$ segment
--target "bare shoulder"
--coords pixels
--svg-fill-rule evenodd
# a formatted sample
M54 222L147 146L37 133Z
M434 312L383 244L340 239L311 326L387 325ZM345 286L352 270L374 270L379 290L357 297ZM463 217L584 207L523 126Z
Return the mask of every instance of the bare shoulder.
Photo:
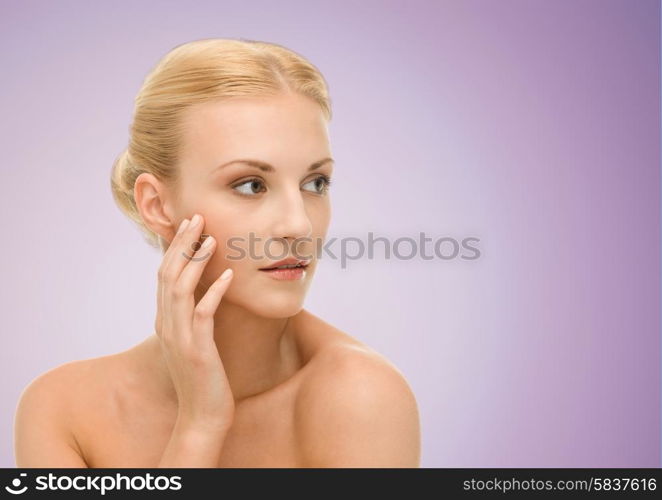
M19 408L38 403L44 412L49 412L59 417L64 416L67 410L71 408L75 400L75 395L84 392L90 379L90 374L94 360L76 360L59 365L40 374L31 380L24 388L19 399Z
M124 353L120 353L91 358L76 360L59 365L44 372L33 379L23 391L22 398L26 396L33 396L48 397L53 408L59 407L72 410L80 410L81 404L86 402L95 403L87 399L98 393L99 384L102 384L109 379L120 376L119 364Z
M116 399L114 395L126 371L127 350L119 353L72 361L59 365L44 372L32 379L22 391L16 409L14 424L14 450L17 467L88 467L85 451L85 438L89 433L89 429L98 429L98 420L101 415L108 415Z
M304 465L308 467L418 467L420 462L420 428L418 406L413 392L403 373L386 357L346 334L333 336L329 330L331 340L317 351L313 365L299 388L295 411L299 444Z
M17 467L87 467L74 433L75 407L75 396L84 392L89 378L90 363L85 361L72 361L47 370L31 380L23 390L17 403L14 421L14 450Z

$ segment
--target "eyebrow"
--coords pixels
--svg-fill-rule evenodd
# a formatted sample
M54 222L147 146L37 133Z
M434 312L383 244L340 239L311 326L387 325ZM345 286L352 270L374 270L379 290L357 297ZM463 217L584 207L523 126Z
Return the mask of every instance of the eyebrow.
M268 163L259 160L251 159L236 159L225 163L219 166L214 168L212 172L214 172L232 164L238 163L257 168L265 172L273 172L276 170L273 166ZM319 168L327 163L336 163L332 158L328 157L315 162L308 167L308 172Z

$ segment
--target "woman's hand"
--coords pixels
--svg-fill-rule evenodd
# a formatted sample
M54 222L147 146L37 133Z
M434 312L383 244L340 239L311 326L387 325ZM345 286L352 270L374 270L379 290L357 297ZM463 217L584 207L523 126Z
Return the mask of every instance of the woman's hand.
M231 281L232 273L229 268L214 282L196 306L194 292L202 273L216 246L216 242L210 235L191 258L190 254L193 244L199 240L204 223L202 217L196 213L191 221L185 218L164 255L158 274L158 296L155 328L178 398L178 424L197 429L219 431L227 431L232 424L235 409L234 400L228 380L214 340L214 315L221 300ZM201 258L209 254L209 258Z

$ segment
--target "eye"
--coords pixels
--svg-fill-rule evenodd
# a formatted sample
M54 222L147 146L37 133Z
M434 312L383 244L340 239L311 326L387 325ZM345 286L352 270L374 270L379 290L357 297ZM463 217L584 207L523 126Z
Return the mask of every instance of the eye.
M327 193L331 184L331 180L329 176L323 174L303 185L305 186L314 182L316 187L314 189L317 193L322 195Z
M244 181L241 183L234 186L233 185L233 189L236 189L240 194L244 196L252 196L264 190L264 189L257 191L252 190L257 186L258 190L260 186L264 187L264 184L261 179L256 178L252 178ZM242 186L249 186L243 190L237 189Z
M252 197L261 192L266 190L264 183L260 178L250 178L232 186L241 196ZM304 184L303 187L313 183L313 191L318 194L323 195L327 194L328 191L331 184L331 180L329 176L325 174L323 174Z

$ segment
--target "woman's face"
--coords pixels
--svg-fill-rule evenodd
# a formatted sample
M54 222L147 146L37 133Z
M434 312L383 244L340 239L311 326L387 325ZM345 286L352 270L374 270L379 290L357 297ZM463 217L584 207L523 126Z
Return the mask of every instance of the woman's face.
M328 137L327 124L321 109L313 100L296 94L284 94L277 97L242 97L198 105L189 109L185 122L185 130L176 205L172 207L179 221L198 213L204 217L203 233L216 238L216 249L206 265L200 283L202 293L228 266L234 270L234 278L223 299L234 303L265 317L279 318L291 316L300 310L316 268L318 255L327 231L331 214L330 200L324 176L331 177L333 167ZM302 279L280 280L261 269L289 257L311 259ZM249 159L269 165L261 169L245 163L228 163L240 159Z

